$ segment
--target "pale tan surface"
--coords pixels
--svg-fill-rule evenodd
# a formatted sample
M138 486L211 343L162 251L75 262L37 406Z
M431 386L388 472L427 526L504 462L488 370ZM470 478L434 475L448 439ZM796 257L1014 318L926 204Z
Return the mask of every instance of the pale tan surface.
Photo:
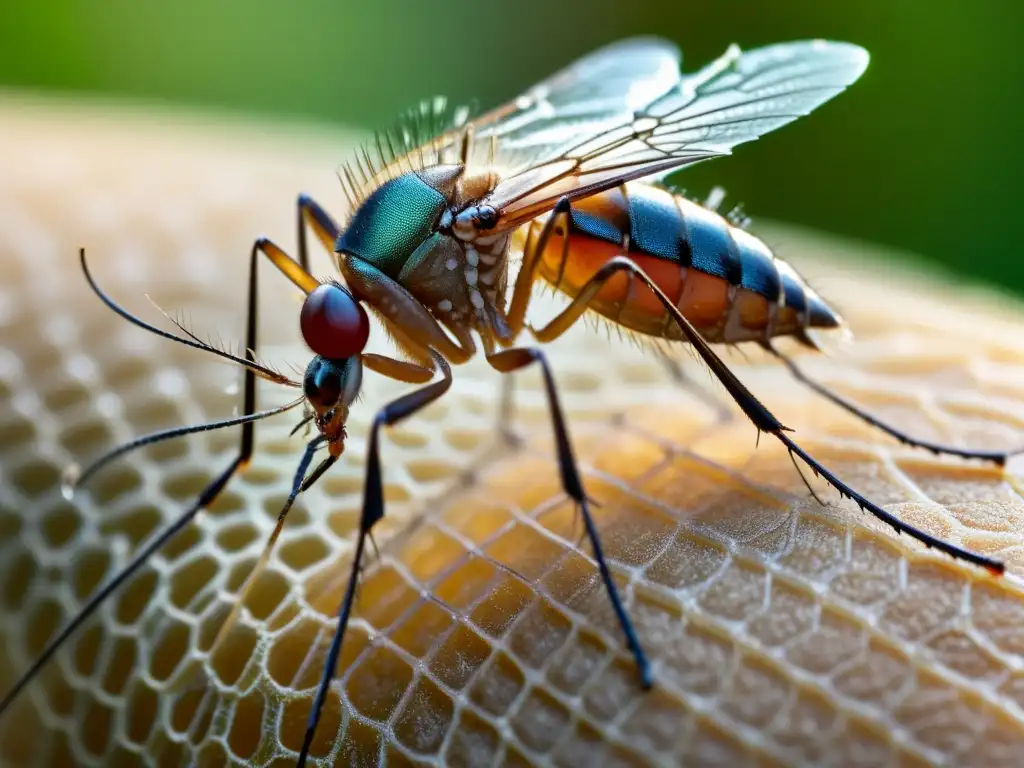
M667 385L656 361L598 335L580 333L552 347L552 357L603 537L660 684L642 695L591 560L573 547L579 533L559 492L537 376L521 376L518 423L531 442L523 454L480 460L492 437L496 377L476 364L458 370L453 395L383 441L390 516L381 526L382 562L371 566L343 655L344 716L335 687L314 751L344 764L418 764L632 764L1014 765L1024 753L1024 553L1024 501L997 470L902 449L812 396L759 356L732 355L743 377L807 446L857 488L929 531L1006 560L1012 574L1000 582L899 540L828 491L825 510L810 499L781 449L740 419L722 427L698 400ZM331 170L345 155L347 139L306 133L297 142L243 128L51 111L8 99L0 104L0 680L5 687L89 592L125 561L137 543L188 503L212 471L230 462L234 433L195 438L133 456L105 473L70 506L57 489L60 469L145 430L231 414L241 376L233 369L127 326L92 297L76 266L77 246L88 246L98 281L147 319L158 317L143 295L190 314L197 330L240 343L248 247L263 232L293 250L294 195L304 189L338 212L341 194ZM174 697L167 689L205 649L269 531L302 448L288 417L259 426L257 459L209 515L178 540L75 641L0 725L0 757L9 764L223 763L229 759L286 765L298 745L344 579L360 502L363 438L375 405L402 388L367 376L365 397L352 418L349 456L293 512L274 563L208 686ZM807 359L806 369L916 434L974 446L1004 447L1024 442L1024 315L1013 303L997 312L993 299L895 279L881 267L842 269L816 259L823 250L850 268L862 262L862 248L775 228L760 231L851 319L859 341L832 359ZM295 342L298 299L279 276L262 271L264 357L304 366L307 354ZM427 522L394 539L416 508L427 510ZM457 483L467 467L479 470L465 488ZM316 253L317 273L330 274L328 259ZM263 405L284 396L265 389Z

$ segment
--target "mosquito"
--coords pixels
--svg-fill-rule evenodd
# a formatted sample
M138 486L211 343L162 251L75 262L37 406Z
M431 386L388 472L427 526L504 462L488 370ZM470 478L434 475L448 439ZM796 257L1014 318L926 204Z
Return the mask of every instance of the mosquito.
M681 74L681 54L671 42L646 37L618 42L584 57L497 109L474 117L440 99L423 103L395 128L383 131L338 173L351 212L342 226L308 195L297 198L298 259L264 237L255 241L250 254L245 354L236 355L206 343L168 316L179 332L160 329L124 310L95 283L82 250L81 265L92 291L115 313L151 332L244 367L244 413L239 417L149 434L116 448L93 463L77 480L82 483L105 465L135 448L201 431L241 426L239 455L204 489L191 507L144 546L121 572L99 589L0 702L2 713L77 628L157 550L207 508L253 455L256 422L301 407L305 413L298 426L314 425L280 516L217 641L225 634L269 557L295 499L329 470L344 453L348 417L367 371L419 387L379 409L370 427L362 511L349 577L296 765L304 766L344 640L368 538L385 511L378 435L443 396L452 384L452 368L480 354L502 375L539 366L551 415L561 484L575 505L643 689L654 685L654 672L612 578L589 506L549 362L540 346L515 344L525 330L539 344L557 339L588 312L652 342L689 344L758 431L778 439L789 453L866 512L933 549L1000 575L1004 564L931 536L896 517L856 491L810 455L718 356L712 345L752 342L774 354L801 383L880 430L914 447L1004 465L1009 453L969 450L913 439L810 378L772 343L783 336L820 350L815 334L845 327L842 318L796 271L744 227L744 217L719 215L720 194L701 204L669 190L663 178L684 167L723 155L814 110L856 81L868 67L869 53L854 44L818 40L789 42L742 52L736 45L696 73ZM313 356L299 382L257 360L257 265L266 258L305 295L298 325ZM526 322L533 289L540 280L569 297L568 306L541 328ZM320 282L309 272L308 231L334 256L340 279ZM297 390L296 398L276 409L256 410L257 379ZM365 352L372 315L388 331L396 356Z

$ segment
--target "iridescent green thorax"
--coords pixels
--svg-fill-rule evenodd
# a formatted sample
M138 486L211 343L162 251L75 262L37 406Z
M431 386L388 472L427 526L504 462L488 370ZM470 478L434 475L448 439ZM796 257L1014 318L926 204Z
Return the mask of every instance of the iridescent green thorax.
M417 173L407 173L385 183L370 195L355 213L349 225L337 238L335 250L353 255L372 264L390 277L397 278L408 258L432 232L447 203L446 196L428 184Z
M440 217L452 203L457 183L464 169L457 165L443 165L407 172L384 183L367 197L355 212L347 227L337 238L334 251L351 255L371 264L392 279L398 279L410 256L436 231Z

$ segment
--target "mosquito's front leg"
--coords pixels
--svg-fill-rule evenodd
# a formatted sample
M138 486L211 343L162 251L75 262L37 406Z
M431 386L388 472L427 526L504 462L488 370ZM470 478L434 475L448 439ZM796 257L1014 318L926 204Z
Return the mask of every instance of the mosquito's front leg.
M1 714L36 676L55 653L88 618L159 550L216 500L233 476L247 465L253 453L255 421L292 407L295 403L262 413L256 411L256 359L258 315L257 264L258 243L252 248L249 267L247 329L244 361L252 363L252 367L246 367L244 375L244 409L241 418L209 424L210 429L239 423L242 427L238 455L201 492L193 505L146 543L126 566L94 594L73 619L50 642L37 659L0 701ZM192 346L202 346L197 342L183 340L149 325L132 315L115 303L98 287L88 269L84 249L80 253L81 266L90 285L104 303L120 315L143 328ZM78 479L80 483L111 459L135 447L155 442L162 437L188 433L195 430L184 428L132 441L123 449L110 452Z
M309 751L328 691L336 671L339 656L354 600L365 544L373 527L385 514L384 496L379 448L379 433L383 427L393 425L407 418L447 393L452 383L451 370L446 360L436 353L432 353L433 361L443 378L408 394L386 405L379 410L372 424L368 440L366 473L362 513L349 581L340 607L336 628L325 662L322 678L317 688L304 739L296 766L305 766ZM372 367L383 373L387 370L402 373L411 373L414 365L373 355ZM371 364L364 355L363 363ZM422 371L411 374L421 377Z
M333 219L319 204L306 194L300 194L297 203L297 212L298 262L305 271L309 272L309 258L307 242L306 226L312 229L318 240L328 252L333 255L336 241L339 234L339 227Z

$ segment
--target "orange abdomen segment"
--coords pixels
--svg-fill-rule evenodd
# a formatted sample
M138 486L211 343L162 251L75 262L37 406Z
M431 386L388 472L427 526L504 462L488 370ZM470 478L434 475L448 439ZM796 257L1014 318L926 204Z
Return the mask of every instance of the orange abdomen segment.
M770 321L770 308L768 300L764 296L739 287L734 300L735 307L741 326L747 330L762 331L766 329Z
M841 320L787 263L775 257L764 242L732 224L714 211L660 188L635 181L574 202L568 215L555 222L553 235L540 256L540 275L563 293L576 297L592 277L615 256L625 256L635 262L709 342L735 342L796 333L811 327L837 327ZM683 336L658 297L636 277L624 273L611 276L587 306L622 326L646 334L673 339Z
M643 270L674 305L697 327L715 326L722 322L729 309L729 284L725 279L706 274L632 249L626 255ZM623 253L622 246L580 234L570 234L568 249L563 263L563 236L553 236L541 257L541 275L559 290L575 297L604 264ZM610 277L596 294L592 308L607 317L637 331L659 335L665 326L667 311L663 304L647 286L629 274L621 273Z

